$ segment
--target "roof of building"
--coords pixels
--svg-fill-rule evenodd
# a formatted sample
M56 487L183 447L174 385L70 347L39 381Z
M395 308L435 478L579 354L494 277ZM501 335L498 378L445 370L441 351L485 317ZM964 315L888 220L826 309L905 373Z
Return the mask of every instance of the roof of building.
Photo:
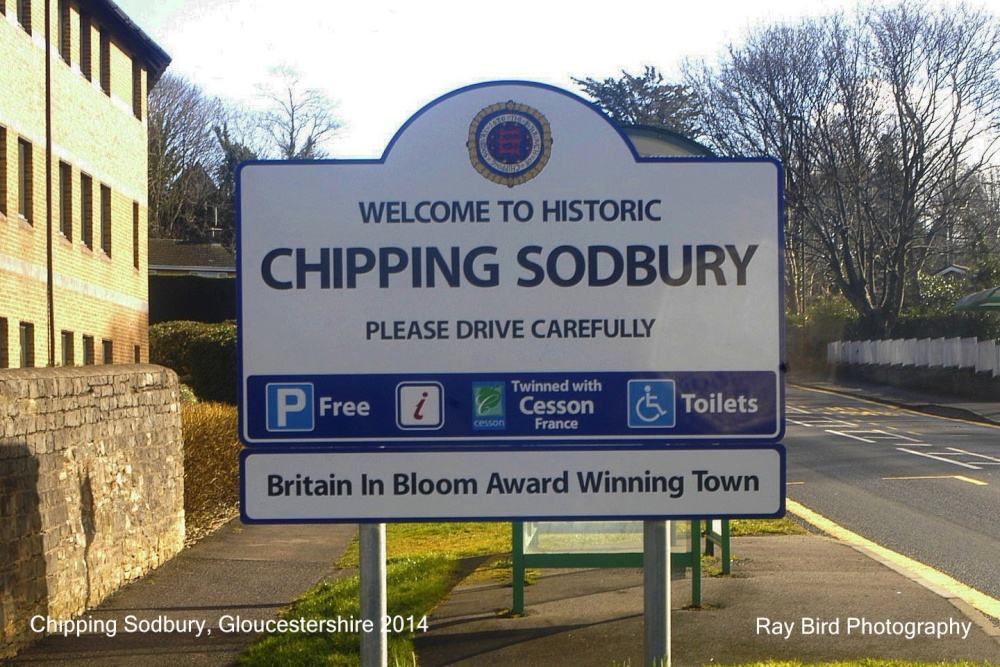
M709 148L686 136L665 128L646 125L623 125L622 129L642 155L714 157L714 153Z
M955 264L952 264L932 273L936 276L959 275L967 275L971 272L969 267Z
M219 243L190 242L173 239L164 239L150 238L149 243L149 269L153 273L215 274L214 275L235 273L235 256L232 250Z
M110 27L124 44L136 52L144 56L149 66L149 79L148 88L152 88L171 62L171 57L122 10L111 0L92 0L88 8L95 17Z

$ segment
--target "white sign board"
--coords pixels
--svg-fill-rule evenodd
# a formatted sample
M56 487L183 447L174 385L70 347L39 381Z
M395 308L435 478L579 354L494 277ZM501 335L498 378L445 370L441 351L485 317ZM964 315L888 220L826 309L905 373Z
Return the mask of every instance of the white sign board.
M775 517L784 514L784 447L778 445L756 448L685 448L596 451L372 452L349 454L325 451L245 451L242 460L243 489L242 510L244 522L394 521L625 518Z
M241 435L249 446L348 445L355 448L432 443L435 448L471 442L510 444L720 440L775 442L783 435L781 169L772 160L641 159L619 129L582 99L546 85L496 82L457 91L426 106L397 134L382 160L247 163L238 172L238 243Z

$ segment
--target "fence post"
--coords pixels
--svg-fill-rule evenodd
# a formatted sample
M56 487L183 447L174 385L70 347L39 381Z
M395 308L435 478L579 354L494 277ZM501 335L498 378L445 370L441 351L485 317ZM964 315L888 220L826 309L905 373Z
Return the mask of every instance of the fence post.
M988 372L992 373L994 369L994 361L996 357L995 344L995 340L988 340L984 341L978 341L975 369L977 373L982 372Z
M928 365L932 367L939 366L945 366L945 338L929 339L929 361Z
M960 338L960 347L959 368L970 368L974 369L976 365L976 361L978 342L977 338Z

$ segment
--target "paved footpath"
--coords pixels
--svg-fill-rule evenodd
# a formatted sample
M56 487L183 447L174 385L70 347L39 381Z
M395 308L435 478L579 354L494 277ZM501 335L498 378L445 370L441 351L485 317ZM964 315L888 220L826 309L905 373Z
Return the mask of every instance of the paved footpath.
M318 583L341 574L331 566L357 534L355 525L242 525L237 519L189 548L142 579L130 584L82 617L101 621L116 620L119 630L113 638L98 633L69 638L53 634L2 664L6 666L39 665L58 667L126 667L168 665L172 667L218 667L231 663L256 636L251 633L220 633L218 620L230 617L255 620L275 618L283 607ZM122 632L127 616L150 620L165 616L176 621L205 621L212 634Z
M774 660L811 662L873 658L942 662L962 659L1000 664L1000 625L944 592L931 589L853 547L830 538L812 535L733 538L733 576L703 579L703 609L690 609L690 579L672 581L672 666L725 665ZM526 589L526 614L520 618L507 618L496 612L511 606L511 588L503 583L459 587L431 614L430 631L415 642L421 667L501 667L525 665L552 667L611 667L615 665L643 665L643 572L633 569L590 569L586 570L541 570L536 583ZM904 636L906 626L886 623L931 622L948 632L940 636ZM869 626L849 629L850 619L865 619Z

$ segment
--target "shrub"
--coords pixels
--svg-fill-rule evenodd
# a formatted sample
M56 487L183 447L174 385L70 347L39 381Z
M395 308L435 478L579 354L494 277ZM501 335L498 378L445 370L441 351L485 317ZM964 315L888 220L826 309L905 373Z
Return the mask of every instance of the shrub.
M150 361L170 368L177 372L182 382L189 385L199 399L236 404L237 398L237 339L235 323L208 324L190 321L175 321L156 324L150 327Z
M977 337L981 339L995 339L1000 337L1000 321L993 312L973 311L956 311L952 308L963 296L990 287L989 283L985 284L967 277L950 277L921 275L918 280L920 298L916 303L905 307L888 337L893 338L934 338Z
M885 336L874 336L862 328L856 312L843 297L835 296L813 299L809 304L808 318L789 317L786 322L786 351L790 370L805 372L823 372L826 364L826 343L837 340L864 340L883 337L888 339L976 337L982 340L1000 340L1000 316L994 312L968 312L954 311L953 307L960 297L975 289L975 285L959 279L949 280L931 276L921 278L921 298L918 303L904 309L892 329Z
M149 329L149 348L150 362L170 368L176 372L183 382L187 382L191 375L191 370L187 356L191 340L204 333L210 325L204 323L191 321L171 321L151 325Z
M218 403L186 403L182 406L185 476L184 503L189 539L196 539L237 513L239 500L239 454L242 446L239 440L237 411L234 406Z
M180 402L185 403L198 402L198 397L191 388L191 387L183 383L179 385Z
M237 403L238 365L237 340L236 326L231 324L210 325L207 331L193 338L189 344L187 358L191 371L190 383L196 394L202 399L210 401L219 401L233 404Z
M824 370L826 359L826 343L843 339L857 321L857 313L844 298L839 296L824 297L815 298L809 302L808 317L789 317L786 323L786 352L790 370L797 372L815 373Z

